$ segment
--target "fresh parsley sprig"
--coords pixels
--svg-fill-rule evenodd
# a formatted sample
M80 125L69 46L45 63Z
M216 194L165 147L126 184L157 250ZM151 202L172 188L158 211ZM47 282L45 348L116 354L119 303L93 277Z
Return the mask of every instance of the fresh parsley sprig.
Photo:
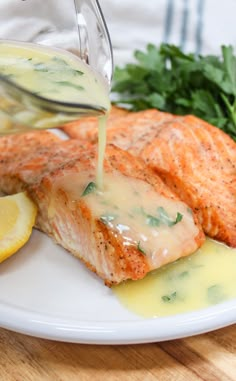
M179 48L173 45L162 44L159 48L149 43L145 51L135 51L134 55L136 62L127 64L122 68L116 68L114 76L113 92L117 93L119 98L115 103L128 105L132 110L136 111L151 108L156 108L160 110L170 112L178 115L193 114L220 128L236 140L236 58L232 46L221 46L222 54L220 57L211 55L205 56L190 54L186 54Z

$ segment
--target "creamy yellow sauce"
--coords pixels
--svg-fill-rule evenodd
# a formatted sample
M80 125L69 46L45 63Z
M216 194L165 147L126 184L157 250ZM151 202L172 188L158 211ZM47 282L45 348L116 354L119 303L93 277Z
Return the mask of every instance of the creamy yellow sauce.
M98 156L96 174L96 183L98 188L102 190L104 185L103 172L103 167L105 155L106 143L106 133L107 119L109 114L109 110L108 112L105 116L102 116L98 118Z
M188 207L182 201L174 201L158 194L149 184L141 180L124 176L119 173L104 173L104 185L102 189L98 188L93 181L94 176L91 171L91 174L85 173L74 175L65 176L54 184L55 191L59 188L63 188L66 192L70 194L70 199L74 200L78 200L82 198L92 212L94 217L109 227L115 236L122 238L121 242L126 246L134 246L145 256L151 268L157 268L164 264L177 259L183 251L192 252L197 248L194 238L198 235L198 229L195 224L192 214ZM51 210L56 208L51 204Z
M49 48L34 44L20 44L0 42L0 74L26 89L30 90L34 93L52 100L85 104L100 106L107 110L110 106L108 94L108 90L99 74L91 70L89 66L79 59L74 55L62 50Z
M8 94L0 94L0 132L7 133L9 129L13 129L12 120L32 128L45 128L54 127L66 122L88 114L88 107L93 107L98 108L105 113L110 109L109 90L108 85L102 77L96 72L74 55L68 52L58 49L54 49L35 44L7 42L3 41L0 44L0 74L7 79L32 93L51 101L59 101L64 103L67 111L71 104L78 107L81 106L79 110L73 108L69 109L70 113L63 111L63 105L54 113L47 111L48 105L44 103L44 108L40 109L39 105L28 100L27 98L27 108L18 105L14 103L14 99L8 97ZM22 96L21 105L24 103L24 96Z
M137 281L127 281L120 285L113 288L114 293L125 307L137 314L146 317L156 317L167 316L201 309L236 297L236 249L232 249L218 242L208 239L204 245L192 255L174 262L148 274L144 279Z

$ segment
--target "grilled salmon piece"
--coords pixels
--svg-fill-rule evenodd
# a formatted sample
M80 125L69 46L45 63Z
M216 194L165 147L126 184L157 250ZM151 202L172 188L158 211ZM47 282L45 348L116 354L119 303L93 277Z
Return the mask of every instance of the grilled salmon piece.
M47 173L78 156L81 150L90 147L90 143L85 142L81 143L79 141L71 140L63 140L51 132L45 131L41 131L39 132L31 132L15 136L10 135L5 137L0 138L0 172L2 193L3 192L7 194L14 193L16 187L20 190L21 188L39 181Z
M140 242L130 242L121 230L125 227L120 224L118 230L110 223L110 219L104 220L90 204L93 199L90 194L85 197L83 191L88 182L94 179L97 158L95 145L85 149L81 147L72 153L70 143L53 140L51 145L47 145L48 133L44 132L39 134L32 134L25 137L31 149L25 149L23 136L0 138L0 148L5 147L4 155L8 161L0 160L0 190L6 193L14 193L25 189L38 207L37 227L49 235L58 243L83 261L91 270L95 272L104 280L107 285L116 284L127 279L139 279L144 277L147 272L195 251L204 242L204 235L196 217L189 212L187 205L183 203L143 161L112 145L107 147L106 158L104 163L106 176L112 176L125 184L130 181L134 183L135 189L132 199L137 196L137 185L145 188L145 192L142 196L142 200L148 200L154 196L155 206L161 200L171 206L175 212L181 210L182 218L179 212L175 221L171 221L171 225L164 229L164 236L160 235L156 240L155 248L151 255L146 255L140 246ZM136 219L143 218L143 208L138 209ZM108 203L97 203L98 208ZM118 209L122 206L118 204L112 207ZM155 222L152 216L147 214L148 218ZM42 146L38 145L42 136ZM119 198L127 198L120 193ZM170 242L174 243L166 250ZM18 160L14 160L17 152Z
M155 109L151 109L149 110L129 113L127 115L117 119L111 123L111 125L107 130L107 140L113 144L138 156L144 147L152 141L155 136L157 131L162 125L175 117L171 114L161 112Z
M195 210L206 234L231 246L236 247L236 175L235 171L236 155L236 144L230 137L217 128L194 116L176 116L154 110L148 110L135 113L130 113L113 121L107 131L107 141L127 150L137 156L141 156L148 164L152 166L170 188L177 193L182 200ZM98 132L94 131L91 141L96 141Z
M163 126L157 131L156 138L142 150L141 155L147 163L151 165L157 172L169 187L178 194L180 198L190 206L195 211L206 234L231 246L236 248L236 144L231 138L219 129L196 117L192 116L187 116L179 120L170 122ZM137 153L140 149L137 145ZM135 149L133 146L133 153Z
M107 140L119 147L132 153L134 146L134 153L138 155L146 144L152 141L155 136L158 129L162 124L177 117L167 113L161 112L155 109L136 112L127 112L126 109L123 116L119 111L118 113L116 108L112 108L111 114L108 118L107 129ZM63 129L67 133L69 137L80 140L84 139L92 143L97 143L98 139L98 123L96 118L88 118L85 120L73 122L73 124L66 125Z
M97 141L98 127L98 118L96 117L86 117L88 118L83 118L73 122L71 122L62 127L62 129L70 138L89 141L93 143L93 142ZM113 106L110 111L107 123L109 127L116 119L121 117L127 114L128 112L127 110L117 107Z

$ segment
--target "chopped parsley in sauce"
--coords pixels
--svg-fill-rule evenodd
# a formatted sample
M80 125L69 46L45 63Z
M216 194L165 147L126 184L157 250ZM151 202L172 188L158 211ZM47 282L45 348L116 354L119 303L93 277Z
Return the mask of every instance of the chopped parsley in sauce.
M94 182L90 182L86 187L83 192L82 194L82 198L83 197L91 193L95 192L96 188L97 188L95 183Z
M196 253L178 260L150 273L142 280L126 282L113 288L120 301L133 312L146 317L168 316L186 312L199 310L231 299L236 297L236 249L230 248L219 242L208 239Z
M140 240L137 245L137 249L144 255L146 255L146 253L142 247L141 246Z

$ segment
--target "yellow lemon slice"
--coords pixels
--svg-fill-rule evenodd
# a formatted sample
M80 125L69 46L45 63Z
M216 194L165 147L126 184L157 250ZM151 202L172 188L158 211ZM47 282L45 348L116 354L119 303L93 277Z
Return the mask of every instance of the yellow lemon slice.
M0 197L0 263L9 257L17 251L27 242L30 237L37 213L37 208L33 202L30 199L25 192L24 192L9 196Z

